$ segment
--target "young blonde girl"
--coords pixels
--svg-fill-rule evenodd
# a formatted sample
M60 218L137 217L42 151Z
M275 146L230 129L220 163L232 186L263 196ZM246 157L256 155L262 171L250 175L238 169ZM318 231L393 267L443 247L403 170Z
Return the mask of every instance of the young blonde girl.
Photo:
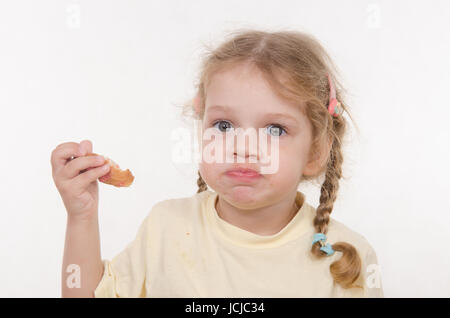
M164 200L155 204L141 226L134 241L112 260L101 260L99 244L97 178L108 172L99 167L78 175L82 169L101 165L85 154L92 152L92 145L89 141L61 144L52 153L53 176L68 213L66 243L63 264L63 296L114 297L383 297L377 258L374 250L364 237L330 217L337 196L343 163L342 142L346 128L345 114L348 109L331 60L321 45L309 35L295 31L268 32L257 30L241 30L233 33L218 47L208 52L204 57L195 98L185 106L185 114L191 111L195 119L201 120L203 129L216 129L222 134L235 128L260 127L269 128L269 142L277 138L279 153L279 167L275 174L242 174L235 169L252 169L258 172L259 164L250 164L251 155L261 161L259 151L226 148L226 153L234 159L240 156L246 163L223 164L200 162L197 193L190 197ZM304 194L297 190L299 183L324 176L319 205L315 208L308 204ZM69 288L66 283L68 274L65 269L71 264L77 264L81 270L81 288ZM66 164L66 159L71 156L78 157ZM219 129L218 124L225 124L225 131ZM202 140L205 147L209 142Z

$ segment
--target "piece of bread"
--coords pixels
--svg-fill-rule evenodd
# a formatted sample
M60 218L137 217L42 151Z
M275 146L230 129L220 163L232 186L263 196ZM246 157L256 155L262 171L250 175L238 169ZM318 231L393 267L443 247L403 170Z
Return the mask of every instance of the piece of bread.
M118 187L127 187L131 185L134 181L134 177L129 169L125 170L121 169L118 164L111 159L105 156L102 156L111 167L108 173L98 179L100 182ZM98 154L94 153L90 153L89 156L99 156Z

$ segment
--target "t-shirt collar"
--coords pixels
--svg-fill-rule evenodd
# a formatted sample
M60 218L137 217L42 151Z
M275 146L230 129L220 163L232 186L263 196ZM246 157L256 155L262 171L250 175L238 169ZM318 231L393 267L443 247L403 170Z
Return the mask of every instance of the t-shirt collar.
M251 248L267 248L276 247L284 244L297 238L306 232L312 227L313 216L313 207L306 202L304 194L298 190L296 197L297 202L302 203L296 214L284 228L274 235L265 236L256 234L245 230L231 224L219 217L215 205L218 198L218 193L207 189L208 193L206 208L206 216L212 228L221 238L238 245Z

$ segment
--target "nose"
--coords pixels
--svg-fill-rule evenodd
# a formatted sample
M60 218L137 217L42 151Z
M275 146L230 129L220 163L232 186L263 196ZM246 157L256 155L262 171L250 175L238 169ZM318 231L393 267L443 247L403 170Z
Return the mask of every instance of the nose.
M254 131L256 130L251 128L245 130L239 127L236 132L234 138L233 136L235 142L233 143L234 147L233 151L233 155L236 160L239 160L238 158L243 158L238 162L242 162L242 159L246 162L248 160L252 162L256 162L259 160L258 149L258 134Z

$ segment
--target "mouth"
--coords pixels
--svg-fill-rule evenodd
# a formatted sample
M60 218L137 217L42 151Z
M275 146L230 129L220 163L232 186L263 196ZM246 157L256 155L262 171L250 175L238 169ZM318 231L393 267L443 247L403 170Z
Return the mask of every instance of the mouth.
M227 171L226 174L227 176L235 179L246 180L254 180L259 178L263 176L257 171L252 169L244 168L235 168Z

